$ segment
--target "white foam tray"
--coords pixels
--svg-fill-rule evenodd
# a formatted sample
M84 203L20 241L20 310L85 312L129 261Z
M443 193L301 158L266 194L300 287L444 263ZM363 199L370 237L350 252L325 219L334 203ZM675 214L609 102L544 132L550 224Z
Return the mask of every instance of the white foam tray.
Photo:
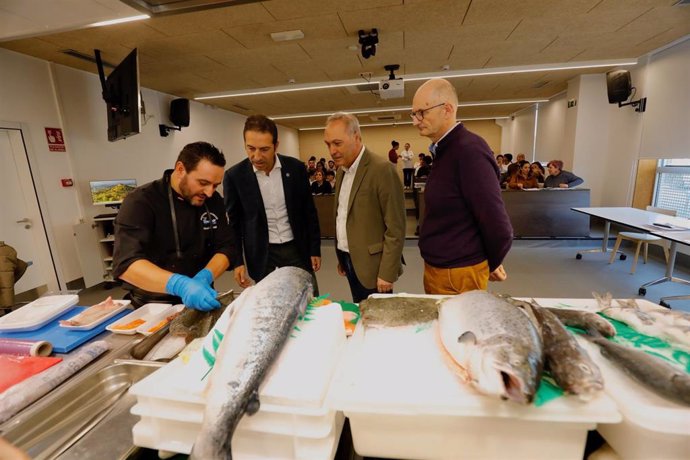
M95 320L90 323L78 326L66 325L60 324L60 327L70 330L83 331L90 330L96 327L119 313L125 309L130 308L131 300L112 300L119 306L112 310L106 315L99 318ZM68 321L72 318L67 318Z
M142 306L115 322L110 324L106 328L107 330L117 334L132 335L144 331L148 333L143 335L150 335L147 331L165 318L184 307L185 306L174 306L169 304L159 303L150 303ZM125 325L139 319L146 321L135 328L123 330L124 329L117 329L117 326Z
M19 308L4 316L0 317L0 331L5 332L13 332L32 331L40 328L77 304L79 299L77 295L48 295L33 301Z

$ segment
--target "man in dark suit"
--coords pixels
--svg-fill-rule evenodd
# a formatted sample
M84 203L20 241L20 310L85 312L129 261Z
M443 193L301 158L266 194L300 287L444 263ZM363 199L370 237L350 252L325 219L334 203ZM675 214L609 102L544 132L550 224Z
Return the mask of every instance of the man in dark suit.
M251 284L250 276L257 283L275 269L284 266L297 266L313 273L320 269L320 232L317 213L311 193L306 169L299 159L277 154L278 142L277 127L273 121L262 115L253 115L246 120L243 133L247 158L225 171L223 183L224 199L230 221L235 230L237 251L232 263L235 281L244 288ZM314 289L318 292L314 275Z
M403 189L402 183L394 166L383 158L366 149L363 144L358 120L353 114L337 113L328 118L324 134L324 140L335 163L338 167L335 196L336 240L336 252L338 259L338 271L340 275L347 276L354 302L359 302L375 292L383 293L392 292L394 284L402 273L402 254L404 245L406 224Z

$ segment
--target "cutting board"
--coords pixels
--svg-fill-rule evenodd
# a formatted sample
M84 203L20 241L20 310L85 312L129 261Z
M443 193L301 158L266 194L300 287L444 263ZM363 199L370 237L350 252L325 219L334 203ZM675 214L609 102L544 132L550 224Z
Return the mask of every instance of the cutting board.
M39 329L33 331L8 333L0 333L0 337L19 339L40 340L46 340L52 344L54 353L67 353L71 351L103 332L108 325L118 320L129 313L131 310L124 310L116 315L90 330L86 331L79 331L66 329L59 326L59 321L68 319L80 313L88 307L74 307L65 313Z
M0 367L3 371L0 374L0 393L14 385L24 380L45 370L61 361L63 358L51 357L39 357L0 355Z

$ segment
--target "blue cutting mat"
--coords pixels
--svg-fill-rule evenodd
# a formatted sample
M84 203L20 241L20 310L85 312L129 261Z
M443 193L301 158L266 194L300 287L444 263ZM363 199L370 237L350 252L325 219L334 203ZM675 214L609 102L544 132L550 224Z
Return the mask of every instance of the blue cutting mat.
M87 331L81 331L66 329L59 326L59 321L71 318L88 307L74 307L39 329L33 331L21 332L6 332L0 333L0 338L26 339L33 340L44 340L50 342L53 347L53 352L58 353L68 353L104 331L106 326L129 314L132 310L126 309L92 329Z

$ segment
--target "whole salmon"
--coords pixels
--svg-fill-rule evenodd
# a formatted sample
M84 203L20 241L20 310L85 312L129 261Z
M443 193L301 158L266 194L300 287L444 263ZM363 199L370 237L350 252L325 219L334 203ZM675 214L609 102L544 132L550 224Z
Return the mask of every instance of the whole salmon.
M313 291L310 273L296 267L283 267L274 271L254 286L240 309L235 312L218 351L206 398L206 407L201 431L195 441L191 457L204 460L232 458L231 443L234 431L245 412L251 415L259 409L258 392L259 386L270 367L279 354L297 319L305 310Z
M545 363L546 369L550 371L554 379L565 392L576 395L583 401L588 401L604 389L604 382L599 368L592 360L586 351L578 343L576 339L563 325L552 309L542 308L533 303L532 308L541 328L544 347Z
M584 336L598 345L602 349L600 353L630 377L656 394L670 401L686 406L690 406L690 375L667 362L644 351L613 342L599 335Z
M521 309L485 291L476 290L457 295L441 302L439 309L439 330L441 342L467 381L481 393L498 396L522 404L531 403L538 387L542 368L542 344L540 336L533 323Z

